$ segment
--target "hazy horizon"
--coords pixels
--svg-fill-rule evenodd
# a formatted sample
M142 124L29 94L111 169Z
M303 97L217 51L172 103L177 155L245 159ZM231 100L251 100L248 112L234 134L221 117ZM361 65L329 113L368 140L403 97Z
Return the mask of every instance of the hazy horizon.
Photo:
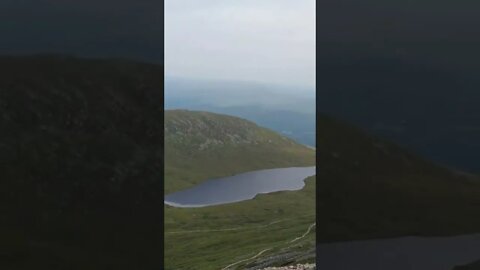
M283 86L315 89L315 0L288 1L284 0L244 1L222 0L208 0L200 2L192 0L165 0L165 76L207 80L252 82L257 83Z

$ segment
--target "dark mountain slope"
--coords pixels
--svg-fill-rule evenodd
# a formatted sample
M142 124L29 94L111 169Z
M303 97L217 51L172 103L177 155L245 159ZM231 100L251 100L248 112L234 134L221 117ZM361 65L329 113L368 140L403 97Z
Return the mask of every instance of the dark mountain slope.
M480 100L478 72L480 68L479 38L480 20L476 13L480 7L478 2L465 0L457 1L388 1L368 0L360 2L353 0L326 0L319 4L317 37L318 105L320 111L367 129L371 132L401 144L429 159L445 165L480 173L480 125Z
M457 173L430 163L389 142L365 135L362 131L327 117L317 117L318 138L317 145L317 160L319 168L317 176L317 224L318 240L323 241L362 239L411 235L447 235L480 232L480 179L475 176Z
M10 57L0 57L0 177L1 209L0 232L4 240L0 241L0 269L105 269L157 269L161 263L158 258L162 236L161 197L163 189L162 152L162 75L163 67L120 60L88 60L65 56L44 56Z

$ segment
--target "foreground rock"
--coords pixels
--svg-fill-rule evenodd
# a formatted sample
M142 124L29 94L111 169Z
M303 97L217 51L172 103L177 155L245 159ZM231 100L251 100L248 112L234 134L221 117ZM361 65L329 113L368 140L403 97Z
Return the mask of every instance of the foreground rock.
M265 268L262 270L314 270L316 269L316 265L314 264L298 264L294 266L272 267Z

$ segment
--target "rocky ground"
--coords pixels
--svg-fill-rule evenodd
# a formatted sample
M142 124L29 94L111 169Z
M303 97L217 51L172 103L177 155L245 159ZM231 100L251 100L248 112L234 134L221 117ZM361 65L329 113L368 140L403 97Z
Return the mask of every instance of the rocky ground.
M265 268L262 270L314 270L316 269L316 265L314 264L297 264L297 265L278 267L271 267Z

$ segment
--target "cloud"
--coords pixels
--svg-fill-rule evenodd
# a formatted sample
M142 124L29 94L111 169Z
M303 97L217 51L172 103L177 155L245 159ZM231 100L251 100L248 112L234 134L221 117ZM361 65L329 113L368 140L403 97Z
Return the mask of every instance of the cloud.
M199 1L191 0L165 0L165 62L167 75L220 79L248 80L286 84L296 84L313 86L315 78L315 1L307 0L290 1L280 0L271 1L267 0L258 1L248 0L237 1L229 0L216 1L212 0Z

